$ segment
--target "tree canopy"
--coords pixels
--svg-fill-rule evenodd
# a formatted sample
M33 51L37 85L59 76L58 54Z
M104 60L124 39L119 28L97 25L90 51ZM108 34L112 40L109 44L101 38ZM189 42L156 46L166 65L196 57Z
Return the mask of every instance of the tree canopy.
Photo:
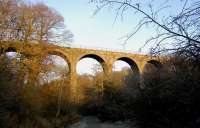
M17 40L26 42L29 41L45 42L54 43L61 43L72 42L73 40L73 35L71 31L66 29L66 27L64 23L64 19L62 15L58 13L55 9L49 7L43 3L37 3L25 2L18 0L0 0L0 40L6 41L7 40Z

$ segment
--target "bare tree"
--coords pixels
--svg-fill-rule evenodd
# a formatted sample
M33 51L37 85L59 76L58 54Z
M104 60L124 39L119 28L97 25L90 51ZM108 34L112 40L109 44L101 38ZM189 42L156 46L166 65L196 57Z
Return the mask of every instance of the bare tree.
M32 35L34 32L35 31L34 24L36 20L36 17L33 12L34 12L34 7L26 4L24 3L23 3L17 8L19 8L18 11L19 9L17 16L18 14L17 21L17 26L16 26L18 30L20 33L18 35L19 40L25 41L26 42L30 40L32 40Z
M133 15L141 15L137 18L140 18L133 32L129 33L126 37L124 44L125 45L129 39L133 37L141 28L147 25L153 27L156 31L156 35L147 40L144 46L152 43L151 53L156 55L162 53L179 53L180 55L184 55L187 59L191 59L197 61L195 62L200 62L200 28L199 30L200 22L200 3L198 0L194 1L182 0L177 0L177 2L181 2L182 6L179 12L175 14L169 14L168 16L164 16L160 13L167 8L170 9L170 0L163 1L161 2L165 2L158 7L156 7L156 3L158 3L161 1L153 0L145 0L141 1L135 0L90 0L90 2L96 5L97 9L95 14L103 8L107 6L111 7L116 13L115 21L119 16L123 17L125 12L128 10L134 11ZM166 43L167 45L169 47L166 47Z
M0 0L0 40L9 40L15 38L16 38L16 30L15 32L16 26L16 21L17 17L16 15L18 11L17 3L20 1L14 0Z
M61 29L65 27L64 24L64 19L59 13L52 9L51 9L45 5L41 3L37 3L39 4L34 5L34 7L33 7L35 11L35 17L37 17L36 24L35 22L36 33L38 37L35 38L40 41L51 41L51 39L60 36L54 32L58 29Z
M64 19L62 15L61 15L55 10L42 3L34 3L36 4L15 0L1 0L0 3L0 11L1 15L0 16L0 40L17 40L26 42L29 41L35 40L39 42L44 42L55 43L59 44L64 42L64 43L68 42L68 43L73 41L73 35L71 31L67 29L64 23Z

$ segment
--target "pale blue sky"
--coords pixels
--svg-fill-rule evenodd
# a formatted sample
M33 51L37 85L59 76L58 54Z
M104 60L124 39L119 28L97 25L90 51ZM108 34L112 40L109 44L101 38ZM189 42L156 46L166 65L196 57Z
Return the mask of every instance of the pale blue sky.
M134 27L137 23L139 16L134 14L132 10L126 12L123 20L119 20L113 25L115 15L112 11L106 8L99 12L97 15L93 16L95 9L95 5L89 4L89 0L30 0L36 2L42 2L55 9L65 18L65 23L68 29L70 29L74 35L74 40L73 45L81 45L91 47L99 47L111 49L123 49L122 45L121 45L124 41L124 39L119 39L133 30ZM146 27L136 34L133 38L129 40L126 46L126 50L137 51L153 33L153 28L149 27ZM171 8L165 11L168 13L177 11L180 6L179 0L171 0ZM156 6L160 7L164 0L160 1L161 0L154 0ZM167 13L163 12L163 16ZM195 1L191 0L189 1Z
M99 12L97 15L93 16L95 10L95 6L89 3L89 0L30 0L33 2L42 2L55 9L65 18L65 23L68 29L70 29L74 35L74 40L73 45L81 45L91 47L99 47L111 49L123 49L122 44L125 40L120 38L127 34L131 32L139 19L139 16L134 14L133 10L127 11L123 20L119 20L113 25L115 15L110 9L106 8ZM126 46L126 50L137 51L141 48L147 39L151 37L152 33L154 33L154 29L151 27L146 27L139 32L133 38L129 40ZM165 10L166 11L161 12L163 16L169 13L173 13L180 10L180 0L169 0L170 8ZM155 2L155 6L159 7L162 6L162 2L167 0L148 0ZM190 2L196 0L189 0Z
M74 35L74 40L73 44L78 45L80 45L92 47L98 47L114 49L122 49L121 45L124 41L124 39L120 39L120 38L128 33L133 29L135 24L136 24L138 19L137 17L133 17L132 14L127 14L127 15L123 21L119 19L113 26L114 18L114 13L108 9L103 10L96 15L94 17L93 14L96 8L91 4L89 4L88 0L54 0L34 0L34 2L37 1L43 2L51 7L56 9L57 11L61 13L65 19L65 23L67 26L67 28L71 30ZM137 34L134 39L129 40L129 41L126 47L129 50L136 51L142 46L149 35L151 35L152 30L150 28L146 28L145 30Z

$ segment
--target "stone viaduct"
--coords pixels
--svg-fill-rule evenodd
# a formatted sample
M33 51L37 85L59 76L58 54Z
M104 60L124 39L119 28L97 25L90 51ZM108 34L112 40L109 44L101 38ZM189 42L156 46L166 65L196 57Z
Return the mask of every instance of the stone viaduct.
M118 60L121 60L127 62L130 66L133 71L133 72L140 80L140 77L144 70L145 65L149 63L154 65L157 67L161 66L162 63L164 59L164 57L154 57L149 55L135 54L128 53L122 52L105 51L101 50L87 49L76 48L64 47L54 46L54 47L50 49L49 54L53 55L57 55L63 58L68 64L71 83L74 86L76 86L77 77L76 68L78 61L84 58L92 58L96 60L102 65L104 73L105 78L110 78L111 75L112 77L112 71L114 62ZM20 43L10 43L0 42L0 52L1 54L5 52L12 51L18 51L18 49L22 49L23 52L27 52L23 50L25 50ZM39 46L42 44L32 44L35 46ZM29 46L23 45L23 47L27 47Z

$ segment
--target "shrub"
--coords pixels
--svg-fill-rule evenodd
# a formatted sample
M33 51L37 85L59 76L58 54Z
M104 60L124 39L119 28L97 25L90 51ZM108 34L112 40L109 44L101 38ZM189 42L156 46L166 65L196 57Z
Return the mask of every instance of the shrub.
M132 108L135 112L136 119L139 121L139 125L143 127L150 127L157 128L155 127L178 128L199 127L200 123L199 121L200 117L200 112L198 108L200 107L200 97L199 99L200 93L200 77L199 70L197 70L196 66L188 63L182 60L177 59L173 59L165 64L163 68L165 68L162 73L159 78L155 78L149 79L145 81L146 84L144 89L142 91L142 96L138 96L136 100L133 104L133 108ZM175 67L174 71L170 69L167 63L173 63ZM156 73L155 71L150 74Z

